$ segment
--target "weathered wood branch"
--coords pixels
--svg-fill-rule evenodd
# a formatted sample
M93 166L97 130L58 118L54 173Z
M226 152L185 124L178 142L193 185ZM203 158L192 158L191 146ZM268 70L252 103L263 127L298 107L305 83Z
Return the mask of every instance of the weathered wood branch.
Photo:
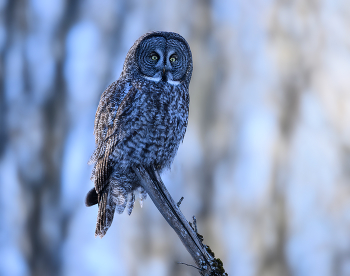
M163 183L159 174L153 167L147 168L140 166L136 167L133 167L133 169L140 179L143 187L151 198L157 208L169 224L177 234L185 247L192 257L198 268L200 274L204 276L223 276L228 275L223 268L223 265L220 259L216 259L210 248L202 243L203 237L195 231L186 219L173 199Z

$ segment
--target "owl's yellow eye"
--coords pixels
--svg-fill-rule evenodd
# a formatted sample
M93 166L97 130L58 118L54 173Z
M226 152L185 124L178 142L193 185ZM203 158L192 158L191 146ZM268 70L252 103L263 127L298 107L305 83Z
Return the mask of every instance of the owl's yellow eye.
M171 55L169 59L171 63L174 63L177 59L177 55L173 54L174 55Z
M159 55L155 52L152 52L150 55L151 60L153 61L157 61L159 59Z

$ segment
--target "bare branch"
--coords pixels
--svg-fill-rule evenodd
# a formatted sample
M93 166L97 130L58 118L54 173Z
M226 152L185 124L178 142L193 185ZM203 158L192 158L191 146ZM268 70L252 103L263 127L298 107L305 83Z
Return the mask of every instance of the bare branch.
M180 207L181 204L184 198L185 197L181 197L177 204L177 207Z
M201 269L195 266L181 262L177 262L177 264L180 264L192 267L198 270L202 270Z
M154 203L157 208L172 228L173 228L199 268L200 274L204 276L222 276L227 275L220 259L216 259L210 248L202 243L203 237L197 233L195 231L183 215L166 188L160 177L159 173L153 167L145 168L141 166L133 167L133 169L140 179L142 185ZM195 229L197 229L195 217L194 219Z

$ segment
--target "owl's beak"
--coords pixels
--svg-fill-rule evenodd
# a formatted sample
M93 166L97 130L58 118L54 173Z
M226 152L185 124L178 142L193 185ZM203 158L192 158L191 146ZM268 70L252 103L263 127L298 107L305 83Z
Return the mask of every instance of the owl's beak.
M166 82L167 80L167 78L166 71L165 66L162 71L162 81Z

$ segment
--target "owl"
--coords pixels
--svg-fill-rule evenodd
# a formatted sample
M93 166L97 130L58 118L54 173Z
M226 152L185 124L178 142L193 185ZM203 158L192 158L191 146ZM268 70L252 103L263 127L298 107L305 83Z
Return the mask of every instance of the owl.
M139 194L141 205L147 194L143 189L140 181L133 170L132 166L154 167L160 173L171 165L185 134L188 122L189 106L189 87L193 67L191 50L186 40L177 33L169 32L150 32L140 37L129 50L124 63L123 70L118 80L109 85L102 95L97 110L95 118L94 129L96 148L88 163L94 164L91 178L95 186L88 192L85 202L87 206L98 204L98 212L95 236L103 237L111 225L116 210L120 215L126 208L129 216L133 210L136 192Z

